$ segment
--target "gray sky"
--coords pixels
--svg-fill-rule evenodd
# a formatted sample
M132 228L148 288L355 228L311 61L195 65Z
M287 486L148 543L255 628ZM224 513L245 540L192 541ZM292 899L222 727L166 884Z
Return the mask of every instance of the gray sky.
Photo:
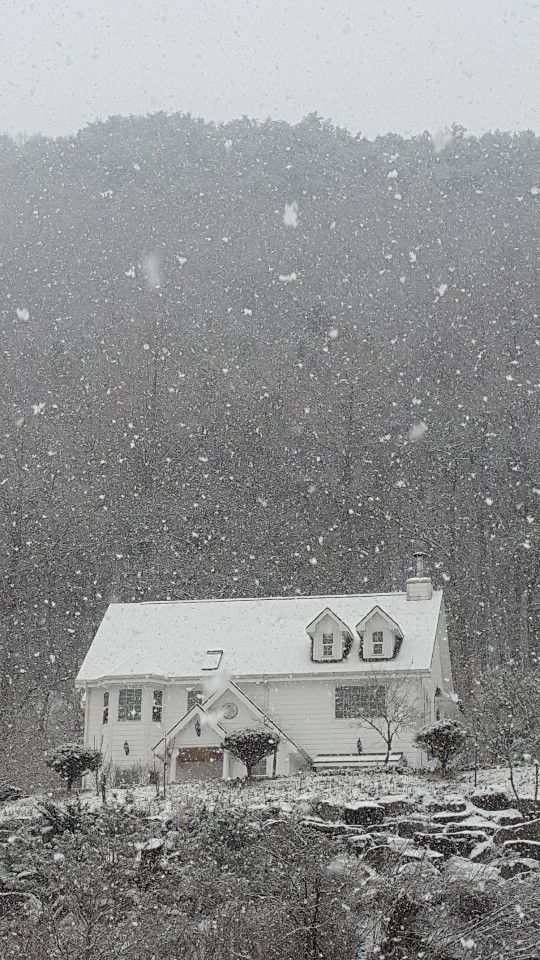
M263 119L268 116L294 121L313 110L350 129L371 136L390 130L404 134L428 129L435 132L457 121L476 134L489 128L514 129L532 128L540 133L540 3L525 0L238 0L0 0L0 131L57 134L73 132L87 122L110 115L180 110L216 120L246 115Z

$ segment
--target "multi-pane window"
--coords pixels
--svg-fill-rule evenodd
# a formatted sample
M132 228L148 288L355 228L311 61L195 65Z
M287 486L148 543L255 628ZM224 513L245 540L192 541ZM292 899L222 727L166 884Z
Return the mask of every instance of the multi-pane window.
M199 688L189 688L188 691L188 699L187 706L188 712L195 706L201 703L203 698L202 690Z
M347 718L378 717L384 715L385 707L385 687L378 685L338 686L335 692L335 718Z
M383 656L383 651L384 635L383 631L374 631L372 635L372 644L373 656Z
M103 725L107 724L109 720L109 693L107 690L103 695L103 712L102 721Z
M142 709L142 689L138 688L124 688L119 691L118 721L140 721Z
M153 695L152 717L152 721L157 723L161 723L162 717L163 696L163 692L160 690L154 690Z
M330 658L333 656L334 644L334 633L323 633L322 642L322 654L324 658Z

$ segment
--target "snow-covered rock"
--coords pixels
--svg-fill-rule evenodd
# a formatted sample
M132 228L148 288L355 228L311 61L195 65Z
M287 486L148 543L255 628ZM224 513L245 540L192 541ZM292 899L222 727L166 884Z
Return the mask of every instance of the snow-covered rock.
M492 811L501 811L510 808L510 801L506 793L495 787L487 787L478 788L472 793L470 799L473 804L481 809Z
M377 798L377 803L383 807L386 816L396 816L405 814L415 810L417 805L414 800L404 795L384 795Z
M514 859L508 859L500 862L499 866L501 877L506 880L522 874L540 870L540 862L536 859L528 857L522 857Z
M346 824L359 824L368 825L381 823L384 819L385 814L384 807L377 802L365 800L345 804L343 811L344 820Z

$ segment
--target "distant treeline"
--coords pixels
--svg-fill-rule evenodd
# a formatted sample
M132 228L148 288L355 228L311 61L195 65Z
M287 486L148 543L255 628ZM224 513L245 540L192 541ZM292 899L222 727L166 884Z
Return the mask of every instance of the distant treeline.
M432 579L446 590L455 672L463 696L476 673L511 656L527 664L540 650L538 521L540 496L539 325L540 141L533 133L469 136L457 126L447 138L354 137L312 115L298 125L242 119L220 127L181 115L156 114L92 124L70 139L0 140L1 403L0 482L2 591L1 722L12 735L28 726L28 708L44 739L74 721L73 678L108 602L118 600L394 590L403 587L414 537L428 541Z

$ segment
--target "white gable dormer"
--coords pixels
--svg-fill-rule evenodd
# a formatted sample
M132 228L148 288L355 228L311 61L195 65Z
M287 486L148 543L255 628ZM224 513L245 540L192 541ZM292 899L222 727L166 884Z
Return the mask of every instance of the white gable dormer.
M352 633L345 623L329 608L325 608L306 628L312 642L312 661L317 662L334 662L343 660L349 652L352 642Z
M380 660L393 659L397 651L397 644L403 640L403 634L398 624L379 606L375 606L357 625L356 629L361 639L361 657L366 660Z

